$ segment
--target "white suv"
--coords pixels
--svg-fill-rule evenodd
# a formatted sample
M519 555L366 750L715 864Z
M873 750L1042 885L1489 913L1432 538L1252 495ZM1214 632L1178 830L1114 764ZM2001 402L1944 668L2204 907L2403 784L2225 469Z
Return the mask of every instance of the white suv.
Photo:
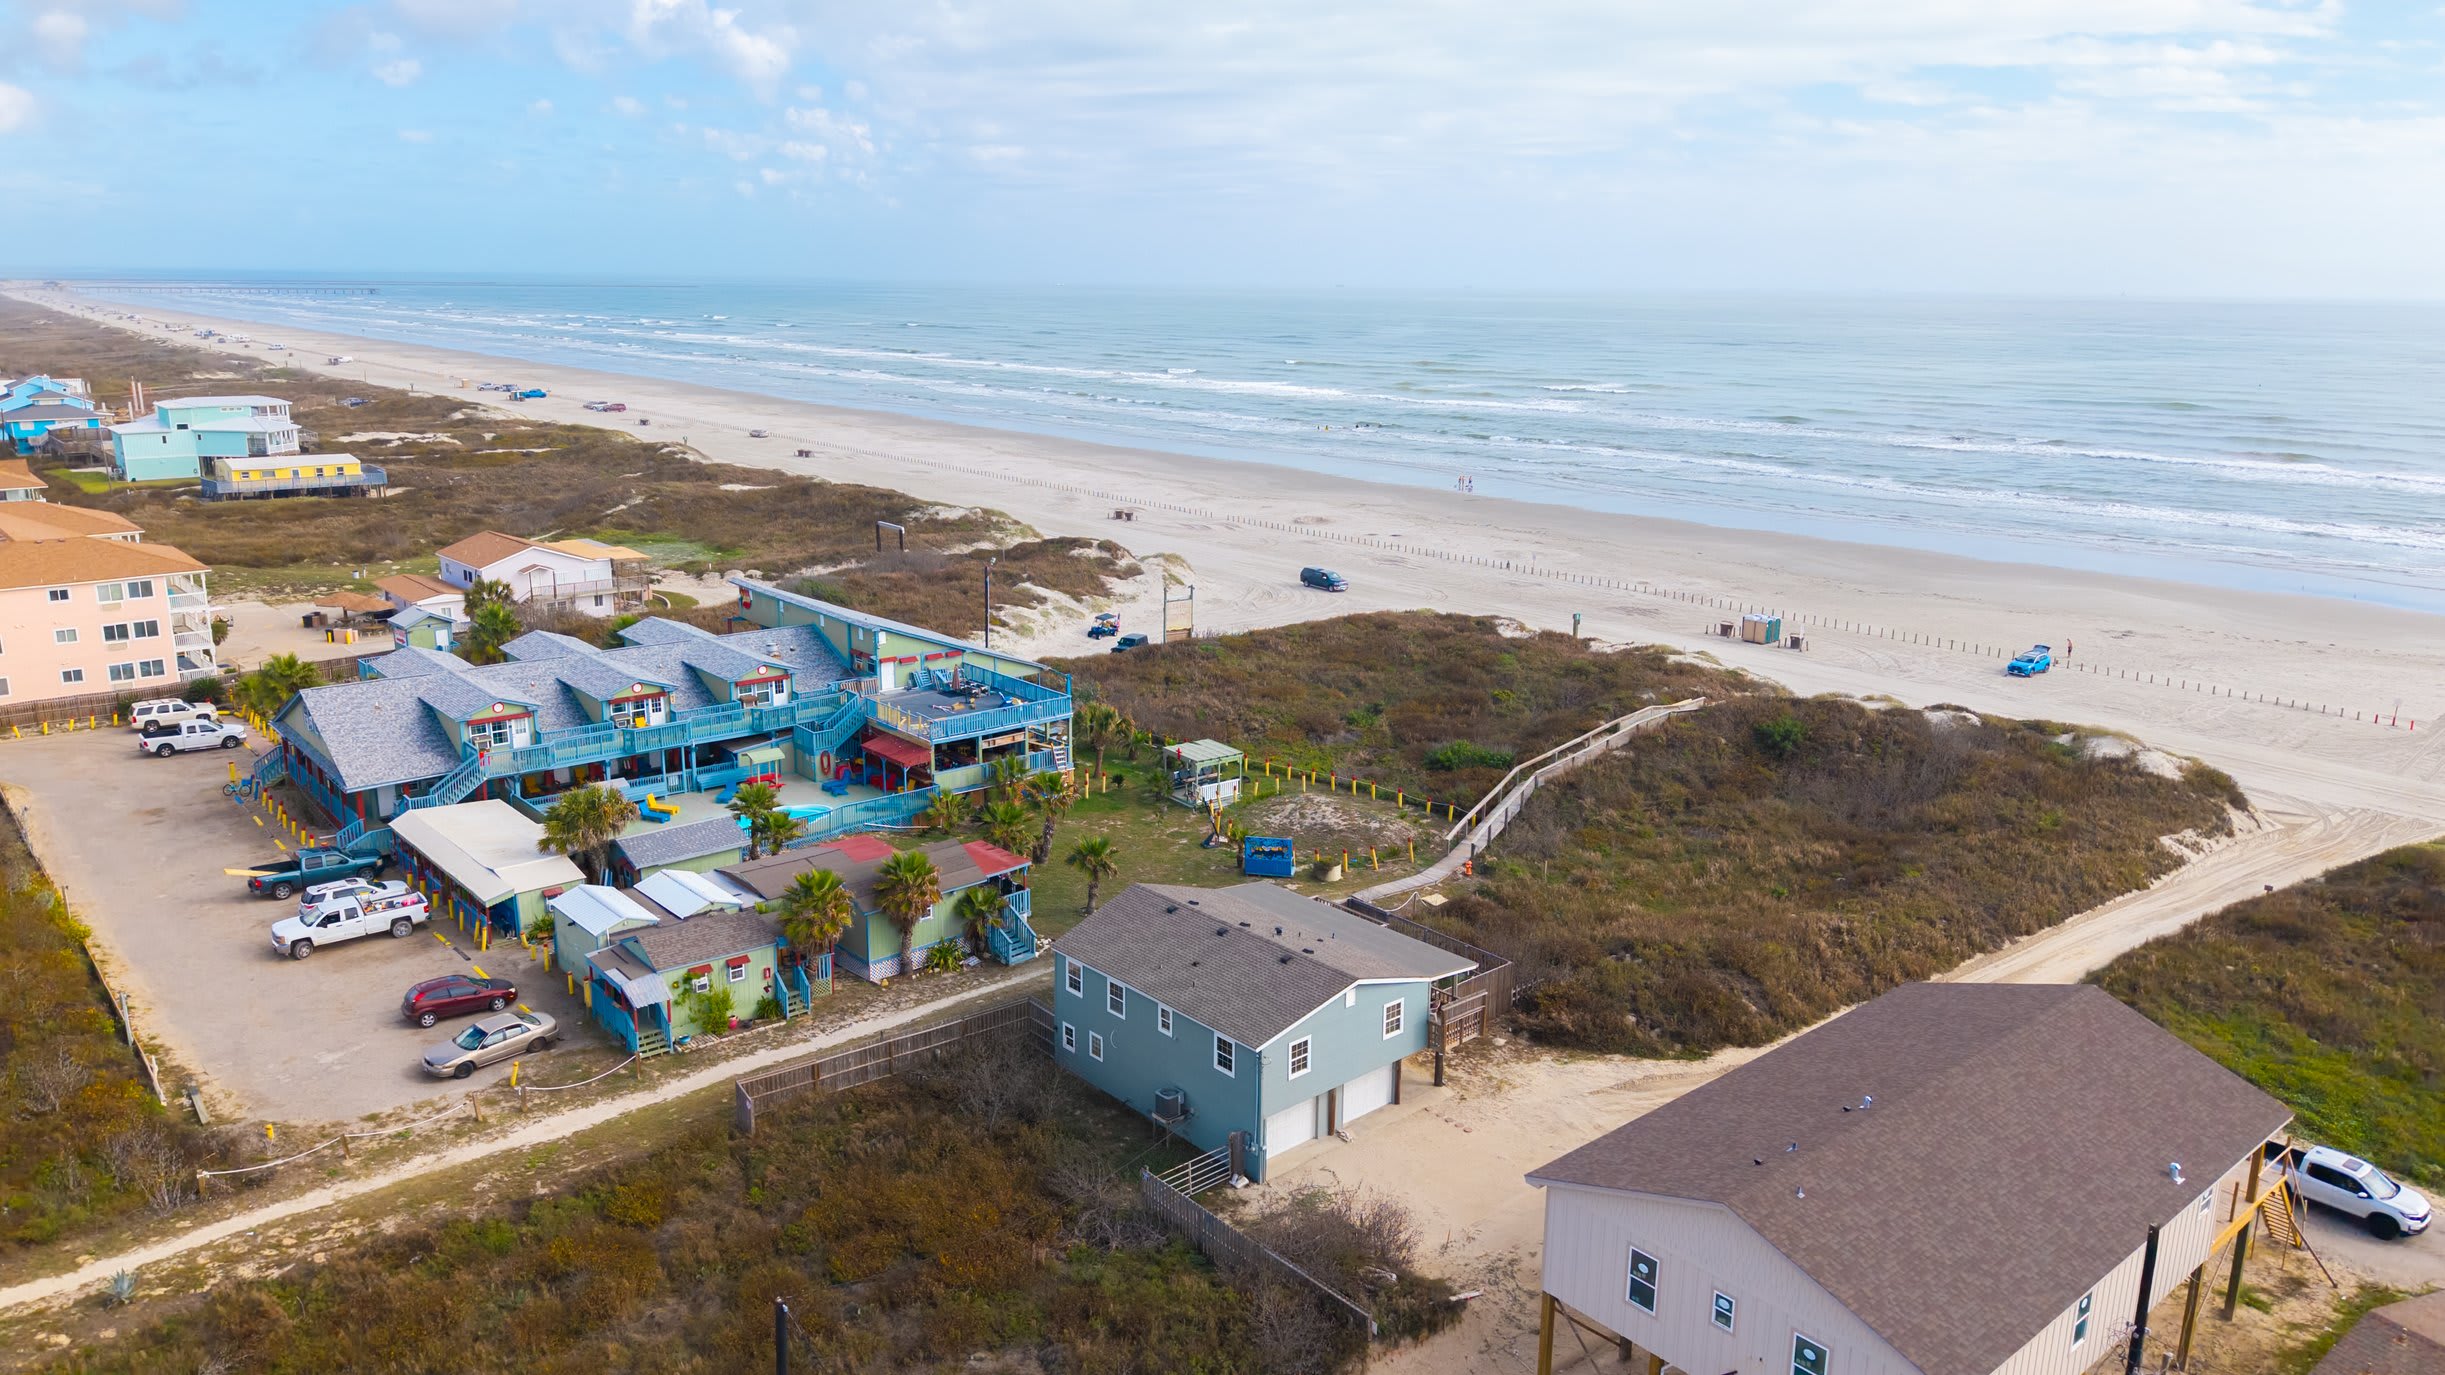
M148 737L160 734L190 720L212 722L218 719L217 709L211 703L194 703L175 698L143 701L135 704L130 713L129 727Z
M2431 1222L2431 1203L2422 1193L2393 1179L2371 1163L2325 1146L2294 1147L2285 1152L2270 1146L2270 1156L2285 1173L2302 1198L2362 1220L2371 1232L2380 1237L2415 1235L2426 1230Z

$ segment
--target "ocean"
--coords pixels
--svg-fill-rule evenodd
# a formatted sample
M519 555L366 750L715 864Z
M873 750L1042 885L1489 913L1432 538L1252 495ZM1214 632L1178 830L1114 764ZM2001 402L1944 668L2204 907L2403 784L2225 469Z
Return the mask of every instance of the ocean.
M257 340L274 341L282 324L695 382L778 396L1425 486L1711 524L2445 611L2445 306L1751 296L1588 296L1328 291L1281 293L832 285L614 285L531 282L388 282L362 296L267 293L232 290L97 290L159 319L186 311L263 321Z

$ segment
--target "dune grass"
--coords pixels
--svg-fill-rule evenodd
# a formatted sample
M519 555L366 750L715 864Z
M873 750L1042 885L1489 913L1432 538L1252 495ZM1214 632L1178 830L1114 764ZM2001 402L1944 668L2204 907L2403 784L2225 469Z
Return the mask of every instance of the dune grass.
M1538 794L1479 866L1483 881L1426 919L1518 959L1530 988L1517 1014L1525 1030L1559 1044L1638 1054L1696 1054L1727 1045L1762 1044L1902 982L1930 977L2146 883L2180 863L2158 837L2185 831L2223 833L2236 794L2227 778L2200 765L2173 779L2059 739L2060 726L1867 708L1851 701L1747 697L1686 716Z
M2125 955L2097 974L2094 982L2294 1108L2302 1136L2358 1154L2430 1186L2445 1186L2445 844L2400 848L2288 888L2243 901Z

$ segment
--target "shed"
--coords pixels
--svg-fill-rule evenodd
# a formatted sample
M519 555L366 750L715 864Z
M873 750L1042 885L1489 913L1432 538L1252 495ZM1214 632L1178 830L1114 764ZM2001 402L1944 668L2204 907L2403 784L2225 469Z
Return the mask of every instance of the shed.
M1173 800L1196 809L1234 805L1238 801L1244 776L1245 758L1243 752L1208 738L1176 743L1164 748L1163 755L1170 777L1170 794Z
M487 799L453 805L406 811L391 823L404 874L433 900L435 909L456 915L469 932L488 924L499 935L514 936L547 915L546 900L585 881L585 876L568 857L542 849L543 825L503 801Z

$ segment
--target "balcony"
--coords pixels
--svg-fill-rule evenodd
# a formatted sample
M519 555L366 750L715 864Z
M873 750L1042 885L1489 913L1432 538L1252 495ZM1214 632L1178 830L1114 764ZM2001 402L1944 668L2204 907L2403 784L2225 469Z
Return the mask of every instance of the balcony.
M207 612L211 609L208 594L202 591L184 591L172 590L168 596L168 606L174 612L186 611Z

